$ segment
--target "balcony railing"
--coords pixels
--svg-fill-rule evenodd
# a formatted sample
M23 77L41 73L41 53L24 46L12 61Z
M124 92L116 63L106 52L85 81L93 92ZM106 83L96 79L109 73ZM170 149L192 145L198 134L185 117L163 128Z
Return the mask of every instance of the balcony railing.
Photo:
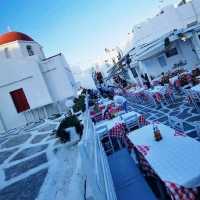
M84 118L84 132L82 140L79 145L81 154L82 164L83 169L87 178L87 185L89 185L93 195L95 198L95 200L117 200L117 199L110 170L106 154L105 153L98 135L96 134L94 125L91 120L89 116L88 106L85 107L87 107Z

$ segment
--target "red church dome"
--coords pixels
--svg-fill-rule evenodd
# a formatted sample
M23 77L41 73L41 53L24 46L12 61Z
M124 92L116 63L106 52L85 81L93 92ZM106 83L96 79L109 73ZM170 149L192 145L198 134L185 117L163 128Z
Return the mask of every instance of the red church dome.
M0 45L12 42L19 40L26 41L34 41L32 38L25 34L20 32L8 32L2 35L0 35Z

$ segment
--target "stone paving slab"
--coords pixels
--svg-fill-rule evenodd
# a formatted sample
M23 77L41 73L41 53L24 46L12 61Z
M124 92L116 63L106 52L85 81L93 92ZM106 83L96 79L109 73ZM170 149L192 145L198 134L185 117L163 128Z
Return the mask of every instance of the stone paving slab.
M12 147L17 146L24 143L25 142L31 137L31 134L22 134L24 135L15 136L11 138L5 143L1 145L1 148L8 148Z
M163 108L158 111L161 111L164 113L167 113L171 111L168 109Z
M40 142L50 134L39 134L41 135L36 135L31 141L32 144L35 144Z
M162 123L168 120L168 117L164 116L166 117L164 117L157 119L160 123Z
M192 131L188 133L187 134L187 135L193 138L196 138L197 136L196 131Z
M188 131L194 129L195 127L185 122L183 122L185 132L186 131Z
M16 151L19 149L17 148L14 149L5 151L1 151L0 154L0 165L8 158Z
M37 130L40 132L50 131L56 128L56 125L54 124L51 124L47 125Z
M164 114L158 113L155 115L158 117L163 117Z
M44 121L39 121L41 122L36 122L32 124L26 126L23 130L28 132L31 131L36 130L38 126L42 125L43 123L44 125Z
M32 175L27 178L21 180L12 184L1 190L0 191L0 200L35 200L37 197L41 187L47 174L48 170L49 169L44 169Z
M191 111L191 113L195 114L199 114L200 114L200 113L198 113L198 111L197 110L193 108Z
M48 144L43 144L45 145L39 145L32 147L31 147L24 149L17 154L11 161L13 161L25 158L33 155L40 152L44 151L48 146Z
M8 139L2 138L0 138L0 144L1 144L7 140Z
M162 105L162 108L159 109L152 105L147 104L139 105L132 102L130 102L130 104L135 111L135 109L133 108L137 107L139 114L140 112L145 110L148 115L147 119L151 121L159 121L164 124L169 125L168 118L166 115L175 116L183 121L184 129L187 133L189 130L189 136L196 138L196 131L193 123L198 122L196 123L200 122L200 115L193 107L193 106L188 104L184 95L180 96L180 94L177 94L176 97L176 102L175 104L167 105Z
M191 108L187 108L185 109L180 113L176 116L180 119L185 119L192 116L193 115L189 113L190 109Z
M187 119L186 121L191 122L195 122L195 121L200 123L200 115L196 116L194 116Z
M169 114L171 116L175 116L179 114L179 112L178 111L174 111Z
M48 162L47 158L45 153L44 153L40 155L31 159L27 160L15 165L5 169L5 174L6 180L8 180L17 176L28 171L29 170L39 166L40 165L45 163Z

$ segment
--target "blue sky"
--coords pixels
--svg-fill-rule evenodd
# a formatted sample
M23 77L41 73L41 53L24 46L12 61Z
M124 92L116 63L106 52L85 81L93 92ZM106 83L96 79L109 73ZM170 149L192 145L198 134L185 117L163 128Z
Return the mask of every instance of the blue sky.
M159 0L1 0L0 11L0 33L3 33L7 31L7 27L10 26L13 31L20 31L26 33L32 37L43 46L46 55L50 56L59 52L63 52L68 62L72 64L79 64L85 67L104 55L104 51L105 47L112 48L118 45L126 39L134 24L138 23L151 16L158 11ZM175 0L165 0L165 4L174 3L177 1Z

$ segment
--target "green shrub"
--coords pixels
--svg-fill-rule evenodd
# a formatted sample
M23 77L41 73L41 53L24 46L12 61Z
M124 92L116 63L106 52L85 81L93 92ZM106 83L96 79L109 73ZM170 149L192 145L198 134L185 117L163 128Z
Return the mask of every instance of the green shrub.
M63 119L58 128L56 133L57 137L59 137L62 142L64 140L66 142L70 140L70 135L66 133L65 129L72 127L75 127L76 132L80 135L80 137L82 136L84 127L83 126L80 122L78 118L77 119L76 115L72 115L68 117L67 117L64 119ZM67 136L65 135L69 135L69 137Z
M74 102L73 111L76 112L82 111L83 113L86 109L85 100L85 95L80 95L79 97L74 99Z
M64 129L59 129L58 131L57 129L56 135L59 139L60 137L60 141L63 143L67 143L66 142L70 141L70 133Z

